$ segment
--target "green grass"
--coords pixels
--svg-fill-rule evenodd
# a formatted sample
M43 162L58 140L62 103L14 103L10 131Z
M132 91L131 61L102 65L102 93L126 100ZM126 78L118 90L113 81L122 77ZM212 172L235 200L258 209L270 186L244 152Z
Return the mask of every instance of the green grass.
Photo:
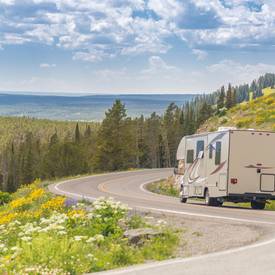
M161 180L147 185L147 189L152 192L155 193L163 195L171 196L175 197L179 197L179 190L174 184L174 179L172 178L167 179L169 180Z

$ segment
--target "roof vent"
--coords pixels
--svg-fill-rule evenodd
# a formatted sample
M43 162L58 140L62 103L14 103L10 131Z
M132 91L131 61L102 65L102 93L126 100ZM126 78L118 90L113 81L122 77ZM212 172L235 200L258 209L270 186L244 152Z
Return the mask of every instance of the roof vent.
M238 128L234 127L220 127L219 126L218 131L224 131L235 130Z

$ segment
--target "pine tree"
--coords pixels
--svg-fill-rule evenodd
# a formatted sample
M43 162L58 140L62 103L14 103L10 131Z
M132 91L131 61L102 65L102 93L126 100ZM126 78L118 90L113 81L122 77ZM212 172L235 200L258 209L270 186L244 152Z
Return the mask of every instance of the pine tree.
M204 102L199 110L197 124L198 122L198 127L203 123L212 115L213 111L211 105L210 105L205 102Z
M11 148L11 149L9 153L10 157L9 155L8 173L7 186L7 190L5 191L11 192L15 192L17 188L17 181L18 183L17 176L16 158L14 144L12 141Z
M233 103L232 100L232 87L230 83L229 82L228 89L226 95L226 108L229 109L231 108Z
M110 170L108 171L120 170L128 168L134 165L135 161L135 138L132 132L131 123L131 119L127 118L126 110L124 105L122 104L120 100L116 100L111 109L110 109L105 113L105 117L100 127L98 136L97 145L94 162L95 168L98 170Z
M34 179L34 164L35 164L34 160L33 143L33 135L30 131L29 133L27 133L25 142L23 144L23 151L21 171L22 171L22 183L26 184L30 184Z
M81 137L80 130L79 129L79 125L77 122L75 130L75 143L80 143Z
M84 133L84 137L86 138L90 138L92 134L91 128L90 125L86 125L86 128Z
M237 98L236 89L232 88L233 92L232 90L232 100L231 98L232 103L232 107L236 105L237 103Z
M50 141L49 145L50 147L58 143L59 140L58 139L57 131L55 131L55 133L50 137Z
M222 87L218 97L217 104L217 110L219 110L223 108L224 107L225 95L225 90L223 85Z

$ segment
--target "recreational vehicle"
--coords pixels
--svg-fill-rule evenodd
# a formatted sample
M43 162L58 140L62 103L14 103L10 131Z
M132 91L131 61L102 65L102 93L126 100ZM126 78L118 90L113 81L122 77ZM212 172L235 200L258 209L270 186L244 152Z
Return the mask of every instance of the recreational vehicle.
M244 130L239 130L232 128L223 128L218 131L202 134L197 134L190 136L186 136L181 140L177 152L178 167L175 168L176 180L181 187L180 198L181 202L185 203L191 197L204 198L207 205L214 206L222 205L224 201L239 202L250 202L253 209L264 209L267 200L275 200L275 133L264 131L257 131L252 129Z

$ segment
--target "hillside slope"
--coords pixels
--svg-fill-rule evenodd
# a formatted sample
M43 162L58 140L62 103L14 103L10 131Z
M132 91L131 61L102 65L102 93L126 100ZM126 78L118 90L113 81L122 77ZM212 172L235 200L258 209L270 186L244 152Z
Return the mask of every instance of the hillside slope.
M254 128L252 129L264 130L275 131L275 93L267 96L263 96L249 102L244 102L239 104L227 111L225 115L221 116L213 116L202 125L198 131L199 133L204 132L213 131L217 130L220 126L233 126L241 129Z

